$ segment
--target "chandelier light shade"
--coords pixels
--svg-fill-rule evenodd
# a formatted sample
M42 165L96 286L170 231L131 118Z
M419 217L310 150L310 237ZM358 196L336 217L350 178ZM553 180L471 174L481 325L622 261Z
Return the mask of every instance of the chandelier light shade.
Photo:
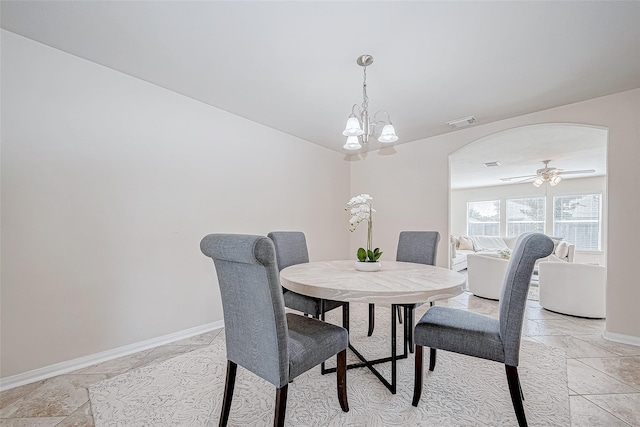
M356 150L362 148L362 145L361 145L357 136L348 136L345 145L342 147L348 150Z
M386 111L382 110L377 112L373 115L373 120L370 120L368 109L368 102L366 78L366 68L373 63L373 56L365 54L357 58L357 64L363 67L363 102L361 107L356 104L353 105L351 113L348 118L343 134L347 139L344 148L348 150L356 150L366 146L371 136L373 136L375 128L382 127L382 131L377 139L383 143L390 143L398 140L397 136L389 115ZM386 121L376 119L379 114L386 114Z

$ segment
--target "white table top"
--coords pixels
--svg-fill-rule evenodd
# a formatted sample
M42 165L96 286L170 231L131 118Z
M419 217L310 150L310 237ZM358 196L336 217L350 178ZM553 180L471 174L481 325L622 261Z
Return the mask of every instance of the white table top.
M466 279L462 274L448 269L422 264L387 261L382 261L382 270L375 272L362 272L355 269L355 261L345 260L343 261L329 261L298 264L285 268L280 273L281 282L284 287L298 293L324 299L354 302L404 304L432 301L452 297L463 292Z

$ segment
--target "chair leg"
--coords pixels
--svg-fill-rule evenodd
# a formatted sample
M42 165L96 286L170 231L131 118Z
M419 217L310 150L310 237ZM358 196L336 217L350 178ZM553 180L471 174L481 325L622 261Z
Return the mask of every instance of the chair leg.
M412 403L413 407L417 407L419 401L422 393L423 362L423 346L419 345L415 345L415 368L414 389L414 393Z
M518 422L519 427L526 427L527 423L524 408L522 401L522 396L519 384L519 378L517 368L516 366L505 365L507 377L508 384L512 401Z
M434 371L434 370L436 363L436 349L434 348L430 348L430 356L429 367L429 371Z
M339 402L341 407L344 412L348 412L349 411L347 395L347 377L346 379L347 372L346 349L337 354L337 367L336 371L337 375L337 389Z
M286 384L280 388L276 389L276 402L275 406L274 427L283 427L285 419L286 411L287 394L288 388L288 384Z
M231 405L234 388L237 369L237 364L233 362L228 360L224 393L221 416L219 422L219 426L222 427L226 426L228 421Z
M371 336L373 332L375 324L375 305L373 304L369 304L369 317L368 336Z
M350 321L349 314L349 303L345 303L342 307L343 325L344 328L348 331L349 331L349 319Z
M406 320L408 332L408 337L409 351L411 353L415 352L414 351L413 335L414 329L414 312L413 308L411 308L405 307L406 315L407 319Z

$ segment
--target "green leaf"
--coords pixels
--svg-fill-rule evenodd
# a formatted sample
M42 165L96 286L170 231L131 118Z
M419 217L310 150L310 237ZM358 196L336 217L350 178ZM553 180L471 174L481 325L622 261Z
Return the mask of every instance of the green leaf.
M367 253L365 249L363 248L359 248L357 252L357 256L358 260L362 262L366 261L367 255Z
M375 261L374 257L375 259L374 253L370 250L367 251L367 255L368 257L370 262L371 262Z

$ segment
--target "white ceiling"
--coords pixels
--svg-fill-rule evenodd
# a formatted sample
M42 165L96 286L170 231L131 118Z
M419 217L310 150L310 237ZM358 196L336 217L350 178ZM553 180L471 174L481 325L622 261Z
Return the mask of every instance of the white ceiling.
M484 123L640 87L640 1L568 2L397 2L137 1L1 1L2 28L312 142L346 154L341 132L352 105L362 103L362 69L354 62L359 55L369 53L376 59L367 72L371 113L383 108L390 113L400 139L396 145L450 132L447 121L471 115ZM555 152L536 157L531 166L544 158L564 161L554 167L586 169L590 166L573 166ZM381 144L374 140L367 149L379 149Z
M560 168L563 172L590 169L596 170L594 173L565 175L562 179L571 179L606 175L607 131L601 128L564 124L545 124L516 128L491 135L473 142L454 153L450 157L451 188L455 189L516 184L520 181L508 182L501 181L501 178L530 175L534 175L537 170L544 167L543 160L550 160L549 167ZM484 163L498 161L501 166L485 167Z

